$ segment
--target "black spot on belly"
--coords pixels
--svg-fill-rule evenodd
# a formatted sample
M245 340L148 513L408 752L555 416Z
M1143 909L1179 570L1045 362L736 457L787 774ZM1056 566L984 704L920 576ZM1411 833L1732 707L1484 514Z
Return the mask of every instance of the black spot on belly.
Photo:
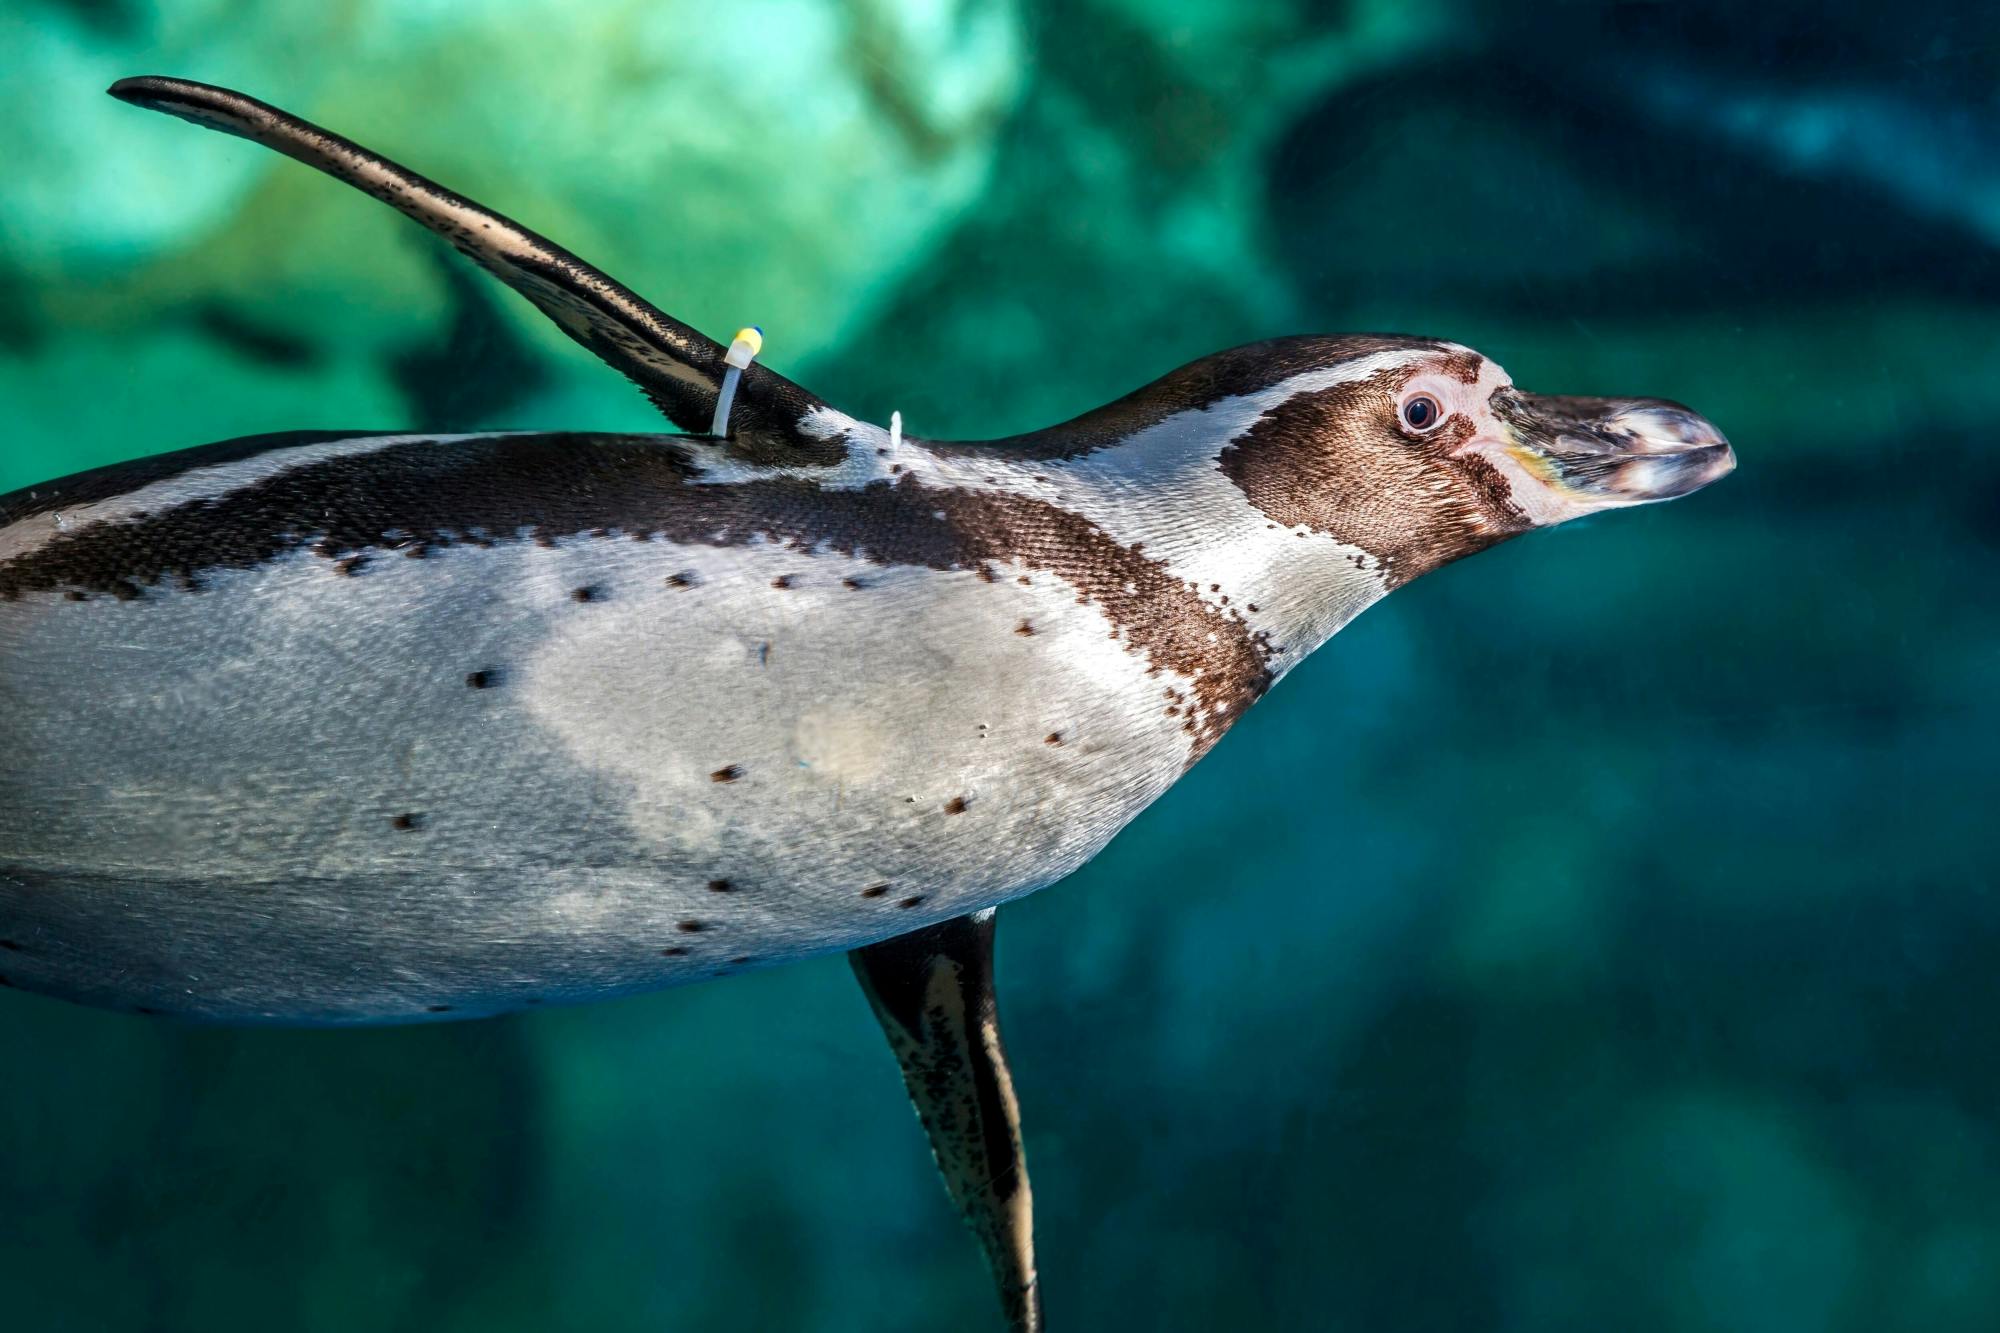
M712 782L724 784L736 782L744 775L744 770L741 766L732 764L714 771L709 775Z
M668 576L666 582L670 587L685 588L695 586L697 581L692 573L683 572Z
M413 813L401 813L391 817L391 827L398 831L412 831L418 829L421 825L423 817L419 814Z
M483 690L498 684L499 680L499 672L495 669L482 669L468 673L465 679L466 685L475 690Z
M789 575L780 575L772 580L771 585L774 589L787 590L795 587L793 576Z
M1024 620L1017 625L1015 630L1015 634L1025 637L1033 636L1036 632L1031 622Z
M70 590L65 593L65 599L74 602L82 602L88 600L88 595L82 591L74 590Z
M1058 731L1049 733L1044 739L1044 743L1051 746L1060 746L1064 744L1064 739L1062 733Z
M698 933L704 931L707 927L702 921L690 919L677 922L676 929L684 933Z
M920 906L925 900L925 895L914 895L901 900L898 904L899 908L910 909Z
M160 1011L151 1007L141 1006L137 1006L132 1010L135 1014L143 1016L158 1016Z
M23 948L18 942L8 939L0 939L0 950L15 952L20 952Z
M969 801L963 796L955 796L944 805L944 812L948 814L962 814L969 808Z
M670 946L660 950L661 956L672 957L680 957L688 955L689 949L683 946Z
M589 586L583 586L573 590L571 594L572 599L580 603L587 603L602 600L603 595L600 589Z
M857 579L849 577L842 580L842 586L851 590L857 590L861 589L865 586L863 582Z
M728 879L713 879L707 882L707 889L712 892L723 893L733 892L734 886Z
M879 883L867 887L862 890L860 896L867 898L878 898L884 896L889 890L890 886L886 883Z
M426 1012L431 1013L445 1013L452 1011L452 1006L439 1004L426 1006Z

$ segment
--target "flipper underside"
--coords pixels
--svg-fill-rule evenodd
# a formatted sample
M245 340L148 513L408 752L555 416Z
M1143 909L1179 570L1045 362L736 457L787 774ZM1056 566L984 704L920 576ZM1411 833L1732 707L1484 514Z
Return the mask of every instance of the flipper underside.
M1043 1326L1033 1247L1032 1200L1021 1137L1018 1107L999 1031L993 984L994 911L989 909L853 951L849 958L888 1037L949 1192L986 1251L1012 1333L1039 1333Z
M261 101L227 89L180 79L148 76L119 80L109 91L121 100L259 143L354 186L430 229L534 304L568 335L637 384L678 427L696 433L708 430L723 374L726 347L654 307L617 281L536 233L381 156ZM731 437L752 460L776 465L837 463L840 445L801 433L800 421L822 403L802 388L757 363L745 373L731 420Z

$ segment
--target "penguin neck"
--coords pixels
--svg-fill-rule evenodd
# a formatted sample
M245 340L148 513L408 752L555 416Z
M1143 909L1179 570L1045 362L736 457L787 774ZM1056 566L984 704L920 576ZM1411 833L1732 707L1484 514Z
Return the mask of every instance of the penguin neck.
M1317 531L1284 525L1256 507L1219 465L1228 438L1182 441L1159 436L1130 447L1097 452L1036 473L1049 479L1059 505L1085 515L1123 545L1134 546L1265 638L1273 677L1281 676L1388 591L1377 561L1368 553Z
M1243 423L1198 410L1154 425L1124 440L1063 456L1037 458L1009 455L1004 446L986 449L901 438L891 448L883 431L851 434L854 461L877 481L904 481L949 489L1003 491L1047 503L1082 518L1121 546L1138 551L1258 636L1266 646L1272 678L1279 677L1388 590L1372 555L1307 528L1288 528L1257 507L1223 471L1220 457Z

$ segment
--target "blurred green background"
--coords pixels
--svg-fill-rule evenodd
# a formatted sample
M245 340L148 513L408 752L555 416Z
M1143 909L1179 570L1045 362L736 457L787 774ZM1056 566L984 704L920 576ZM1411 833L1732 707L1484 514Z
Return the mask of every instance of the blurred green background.
M1737 444L1740 473L1696 499L1536 534L1401 591L1306 664L1084 874L1005 912L999 970L1039 1202L1045 1292L1058 1329L1938 1331L2000 1327L2000 817L2000 597L1999 15L1968 3L1486 4L1449 0L335 0L311 7L218 0L5 0L0 6L0 491L129 456L280 428L660 427L630 388L387 209L263 150L116 104L100 90L118 75L162 72L234 85L334 127L542 230L712 334L760 322L770 362L849 410L927 435L991 435L1050 423L1221 346L1296 331L1406 330L1473 343L1537 391L1668 395L1711 415ZM715 985L507 1021L371 1032L248 1033L169 1026L10 994L0 1001L0 1320L9 1330L924 1330L989 1326L985 1275L939 1190L885 1047L839 958Z

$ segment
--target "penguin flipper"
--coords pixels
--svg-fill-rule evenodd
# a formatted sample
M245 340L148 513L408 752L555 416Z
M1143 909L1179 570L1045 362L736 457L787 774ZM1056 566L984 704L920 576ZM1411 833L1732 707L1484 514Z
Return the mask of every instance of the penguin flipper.
M527 228L348 140L251 97L223 88L180 79L146 76L119 80L108 91L121 100L259 143L360 189L430 229L534 304L569 336L634 382L678 427L697 434L708 430L724 370L725 346L662 312L601 271ZM802 418L824 404L797 385L754 362L744 374L732 416L731 436L754 461L776 464L828 464L844 456L838 439L828 442L801 431Z
M1033 1249L1032 1199L1021 1138L1018 1105L1000 1036L993 984L994 910L988 909L852 951L849 959L901 1066L905 1084L928 1136L946 1188L982 1244L997 1283L1011 1333L1039 1333L1043 1326Z

